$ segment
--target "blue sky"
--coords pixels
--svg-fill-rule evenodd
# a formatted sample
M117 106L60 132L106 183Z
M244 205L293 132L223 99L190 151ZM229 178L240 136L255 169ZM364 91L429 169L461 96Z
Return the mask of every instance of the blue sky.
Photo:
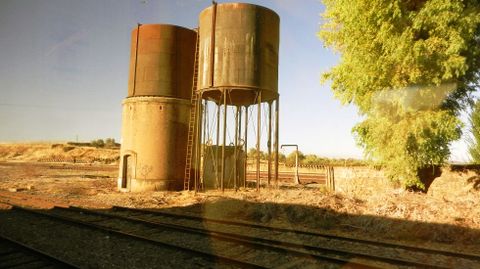
M134 0L130 1L96 0L77 1L73 0L1 0L0 5L0 73L1 88L0 103L0 141L39 141L43 140L64 141L77 139L87 141L98 138L113 137L120 140L121 116L121 102L127 93L129 59L130 33L137 23L162 23L175 24L190 28L196 27L199 12L209 6L212 1L200 0ZM362 157L362 150L357 147L351 134L351 127L360 120L354 107L345 107L335 100L327 85L320 85L320 74L338 62L339 56L323 48L322 42L316 37L321 19L320 14L324 8L319 0L262 0L245 2L266 6L279 14L281 22L279 81L280 102L280 143L297 143L302 152L331 157ZM466 159L462 142L453 145L454 159Z

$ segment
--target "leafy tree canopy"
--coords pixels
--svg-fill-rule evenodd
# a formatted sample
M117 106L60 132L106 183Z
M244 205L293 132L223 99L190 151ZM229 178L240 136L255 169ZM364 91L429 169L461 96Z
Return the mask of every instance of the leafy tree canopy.
M295 165L295 162L297 153L296 149L286 156L286 158L285 163L288 165ZM302 164L306 156L300 151L298 151L298 163L301 164Z
M442 164L449 156L449 144L460 137L462 125L457 115L469 100L469 93L478 87L480 64L480 2L472 0L391 0L387 1L381 0L323 0L326 8L323 14L324 22L318 35L326 45L341 53L340 63L322 76L324 81L331 81L331 88L337 98L344 104L354 103L365 119L352 129L359 144L364 147L367 156L384 164L390 177L403 182L406 187L425 188L418 172L425 167Z
M477 100L473 107L473 109L469 117L470 129L470 135L467 139L469 152L473 163L480 164L480 100Z

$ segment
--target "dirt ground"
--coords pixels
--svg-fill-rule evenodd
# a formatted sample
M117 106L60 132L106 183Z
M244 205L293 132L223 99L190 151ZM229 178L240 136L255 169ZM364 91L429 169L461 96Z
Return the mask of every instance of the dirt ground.
M57 205L72 205L96 208L107 208L113 205L141 208L156 208L202 215L209 217L233 219L298 229L305 229L377 240L398 241L411 245L432 247L480 254L480 191L467 184L472 175L446 174L431 186L433 191L428 194L417 194L395 189L378 193L365 192L331 193L322 188L312 188L285 186L278 188L263 188L258 192L253 189L244 189L237 191L208 191L196 194L188 191L174 192L124 193L116 191L116 180L119 167L115 164L85 164L2 161L0 165L0 208L8 208L7 202L39 208L47 208ZM444 189L465 181L465 186L449 192Z

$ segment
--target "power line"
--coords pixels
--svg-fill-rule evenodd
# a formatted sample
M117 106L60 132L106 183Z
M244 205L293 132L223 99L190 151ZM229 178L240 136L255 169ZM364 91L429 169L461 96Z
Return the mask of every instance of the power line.
M24 107L33 108L52 109L56 109L75 110L87 111L96 110L111 110L107 108L93 107L78 107L51 105L30 104L22 104L4 103L0 103L0 106L9 107Z

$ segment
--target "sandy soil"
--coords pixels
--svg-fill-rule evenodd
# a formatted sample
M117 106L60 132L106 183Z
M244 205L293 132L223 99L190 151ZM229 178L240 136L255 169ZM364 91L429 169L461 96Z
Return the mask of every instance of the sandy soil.
M64 162L87 163L118 163L119 157L119 149L98 148L87 146L78 146L61 143L56 144L48 143L20 143L16 144L4 143L0 143L0 161L19 161L23 162L27 161L42 162Z
M241 220L297 229L305 229L338 234L344 234L361 238L400 241L405 243L480 254L480 193L465 180L465 176L447 173L432 185L433 192L426 194L415 194L396 189L379 193L362 192L352 193L330 193L321 188L312 188L284 186L278 189L268 188L262 189L258 192L252 189L247 189L236 191L209 191L195 194L187 191L177 192L122 193L116 191L117 165L22 162L0 162L0 208L8 208L7 202L41 208L48 208L54 205L72 205L97 208L107 208L113 205L142 208L159 208L202 215L210 217ZM468 184L451 195L441 187L450 188L454 180Z

